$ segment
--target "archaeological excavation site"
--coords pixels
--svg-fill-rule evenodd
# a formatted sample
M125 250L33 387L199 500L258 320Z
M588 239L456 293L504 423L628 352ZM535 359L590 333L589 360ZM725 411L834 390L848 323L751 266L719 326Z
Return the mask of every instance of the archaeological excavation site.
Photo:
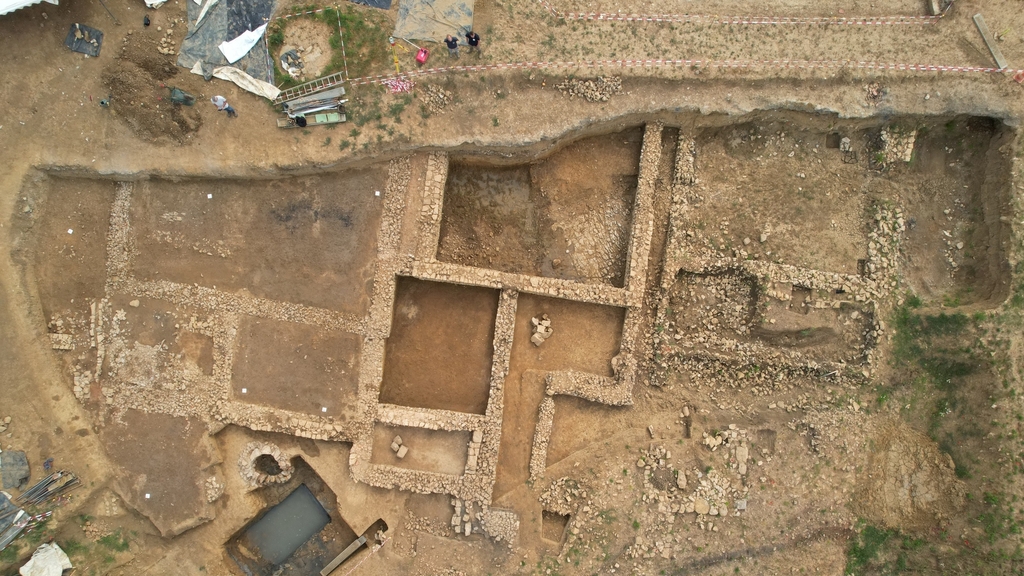
M0 133L10 168L0 175L0 575L361 575L1018 574L1024 570L1024 180L1020 180L1024 16L1013 2L875 1L789 2L649 0L618 6L584 0L366 0L341 6L256 0L80 3L64 0L0 15L0 45L13 54ZM240 60L205 48L239 36L256 42Z

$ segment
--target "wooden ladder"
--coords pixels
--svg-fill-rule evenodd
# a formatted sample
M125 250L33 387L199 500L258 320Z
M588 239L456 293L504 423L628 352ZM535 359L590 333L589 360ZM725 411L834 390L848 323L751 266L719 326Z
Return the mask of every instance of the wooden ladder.
M274 101L276 105L297 98L325 90L345 82L344 74L340 72L320 78L311 81L289 89L282 91Z

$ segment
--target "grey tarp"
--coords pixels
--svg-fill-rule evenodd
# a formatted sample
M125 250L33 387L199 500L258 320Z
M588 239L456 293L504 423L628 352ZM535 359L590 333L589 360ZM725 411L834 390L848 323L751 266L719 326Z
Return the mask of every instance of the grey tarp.
M0 453L0 484L4 488L19 488L28 481L30 474L29 464L26 455L23 451L13 451L10 450Z
M186 0L189 32L183 41L176 64L191 69L197 61L206 62L216 67L229 65L228 61L217 47L223 42L232 40L248 30L254 30L268 22L273 12L274 4L273 0L219 0L209 10L197 29L195 24L202 7L191 0ZM273 82L272 70L267 53L266 38L261 38L250 52L232 65L258 79Z
M394 34L398 38L441 42L449 33L465 44L464 34L472 28L474 0L401 0L398 12L398 18Z

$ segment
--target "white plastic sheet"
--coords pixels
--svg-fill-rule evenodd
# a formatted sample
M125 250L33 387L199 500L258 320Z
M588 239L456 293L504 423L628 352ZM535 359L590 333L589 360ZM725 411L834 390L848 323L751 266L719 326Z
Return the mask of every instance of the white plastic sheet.
M66 553L56 543L47 543L40 546L33 554L29 561L19 569L20 576L60 576L65 569L70 569L73 567Z
M257 79L237 68L226 66L214 68L212 75L217 78L230 81L247 91L266 98L272 101L280 94L281 90L269 83ZM195 65L192 67L191 72L199 75L203 75L202 68L202 63L197 61Z
M58 0L0 0L0 15L6 14L27 6L33 5L43 1L45 1L51 4L58 5Z
M244 57L262 37L267 25L265 24L255 30L247 31L243 33L233 40L224 42L219 45L220 50L229 63L233 63Z

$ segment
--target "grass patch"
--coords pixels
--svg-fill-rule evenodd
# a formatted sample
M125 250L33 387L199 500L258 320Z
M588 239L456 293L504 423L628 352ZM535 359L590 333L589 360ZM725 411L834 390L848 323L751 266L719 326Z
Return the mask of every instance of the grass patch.
M983 496L983 502L986 510L978 516L978 521L982 526L987 540L990 544L1007 537L1021 534L1021 526L1013 514L1013 509L1007 503L1007 498L1004 494L996 492L986 492Z
M129 550L129 540L123 536L120 529L112 533L104 536L99 539L99 543L109 549L118 552L123 552Z
M70 538L59 544L66 554L70 556L77 556L84 555L88 549L86 545L73 538Z
M342 9L330 8L311 14L299 14L296 18L308 18L326 24L332 30L329 39L330 60L320 75L324 76L345 71L346 55L350 77L358 77L387 71L390 67L389 43L388 39L392 25L383 11L370 9L362 10L348 4ZM268 29L268 44L272 54L275 82L285 88L300 84L280 69L277 55L285 40L286 25L295 18L276 20ZM309 12L319 9L313 5L294 7L295 13Z
M1 552L0 550L0 563L12 564L18 560L20 550L18 542L13 542Z
M898 533L893 530L884 530L869 524L863 524L861 530L851 538L847 551L847 561L845 575L855 575L880 572L889 573L885 568L885 559L881 557L887 545ZM906 563L905 556L902 563Z

